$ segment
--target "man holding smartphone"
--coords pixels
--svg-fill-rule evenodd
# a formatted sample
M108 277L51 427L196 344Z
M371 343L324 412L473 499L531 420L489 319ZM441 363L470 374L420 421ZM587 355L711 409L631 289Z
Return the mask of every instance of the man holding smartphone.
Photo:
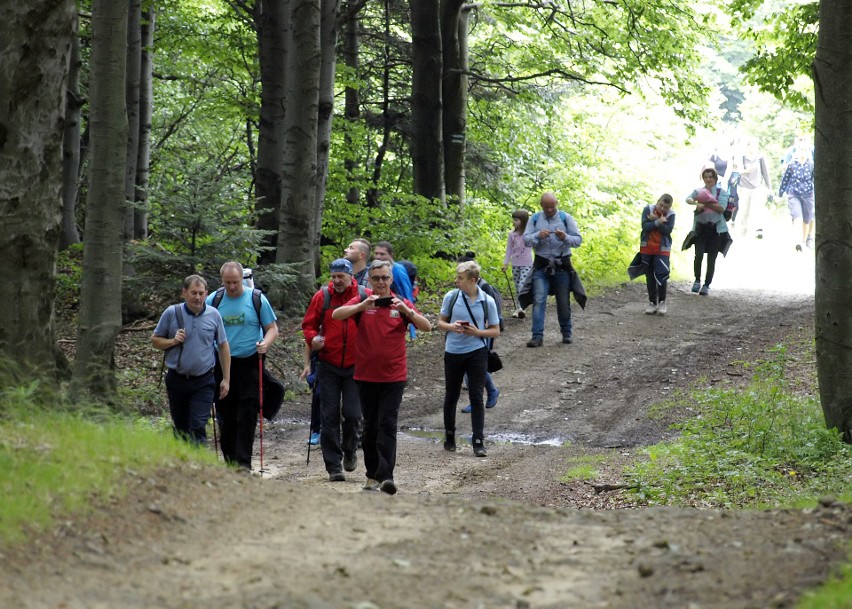
M374 491L378 490L392 495L398 491L394 478L397 446L397 429L399 409L407 379L406 337L407 326L410 322L421 331L431 331L431 324L415 307L410 300L392 294L393 273L390 260L374 260L369 269L369 277L374 293L361 301L358 296L332 312L333 320L348 320L353 317L358 327L358 337L354 357L355 363L354 376L358 389L364 420L362 446L367 479L364 490ZM380 302L388 306L376 306Z
M542 211L533 214L528 223L523 237L525 245L533 248L534 253L532 287L533 302L532 337L527 343L527 347L541 347L543 343L547 296L552 293L556 296L557 313L563 344L571 344L573 340L570 301L572 265L571 261L572 249L582 245L582 238L575 220L567 213L558 209L556 196L551 192L544 192L540 201Z

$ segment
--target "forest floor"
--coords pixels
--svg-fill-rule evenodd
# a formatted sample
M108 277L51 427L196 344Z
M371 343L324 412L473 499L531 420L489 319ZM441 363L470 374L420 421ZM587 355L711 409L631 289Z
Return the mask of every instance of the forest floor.
M363 460L345 482L329 483L318 449L306 465L309 401L306 393L285 405L275 421L264 428L264 471L248 476L223 469L182 466L145 475L128 473L129 494L0 555L0 606L22 608L356 608L726 608L792 607L803 591L821 583L844 557L852 523L852 508L837 503L808 509L730 510L691 508L648 508L633 504L622 489L602 490L584 482L563 479L567 468L590 455L601 455L593 485L625 485L622 467L643 455L643 447L674 437L670 424L693 414L684 396L695 387L744 385L749 379L748 364L769 357L769 349L784 339L795 356L813 335L813 254L806 252L777 263L786 270L784 283L742 244L741 253L720 263L712 295L699 298L684 282L671 285L666 317L644 315L644 284L627 284L590 299L585 311L574 306L574 345L561 345L554 310L549 309L544 347L528 349L530 319L507 319L507 330L496 344L506 367L494 376L501 393L497 406L486 413L487 458L475 458L466 441L455 454L442 450L442 338L434 332L408 344L410 380L401 409L395 496L363 491ZM813 390L814 361L797 361L802 389ZM459 436L468 437L470 416L458 414ZM736 272L745 258L757 263L747 276ZM298 359L294 358L286 375L297 374ZM653 408L663 402L683 404L669 409Z

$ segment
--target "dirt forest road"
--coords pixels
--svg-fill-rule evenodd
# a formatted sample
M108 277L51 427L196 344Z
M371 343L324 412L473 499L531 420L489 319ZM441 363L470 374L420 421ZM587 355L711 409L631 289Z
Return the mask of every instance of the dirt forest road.
M596 494L590 485L560 480L574 455L602 453L610 457L595 483L623 484L619 464L640 455L643 447L672 436L668 423L691 413L676 408L661 418L649 416L649 408L692 387L743 383L743 363L759 360L784 337L812 338L813 294L772 292L754 280L751 289L721 282L709 298L690 294L685 283L672 286L667 317L644 316L643 285L629 284L591 300L585 312L575 307L574 345L559 344L554 310L549 311L544 348L526 349L530 321L511 319L497 346L507 367L494 376L501 393L497 407L486 412L487 458L474 458L469 443L450 454L441 449L443 378L440 336L422 336L410 345L410 380L401 411L396 496L364 492L362 465L342 483L329 483L318 451L306 466L307 398L286 405L276 421L266 427L263 479L215 469L178 468L144 476L128 472L132 492L81 521L68 521L30 546L0 555L0 607L62 608L291 609L677 608L682 609L791 607L802 591L823 582L842 555L852 524L850 506L835 504L804 510L740 511L635 508L617 491ZM469 434L469 417L459 414L459 435Z

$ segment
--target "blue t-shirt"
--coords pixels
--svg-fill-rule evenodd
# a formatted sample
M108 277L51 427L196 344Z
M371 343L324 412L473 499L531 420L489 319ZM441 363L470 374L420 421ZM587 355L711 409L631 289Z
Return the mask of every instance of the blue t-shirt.
M481 329L486 329L485 318L485 307L488 311L488 325L499 325L499 314L494 299L477 286L477 296L475 301L468 300L466 305L467 296L463 291L456 289L450 291L444 297L439 315L447 317L450 323L457 321L467 321ZM472 336L449 331L447 335L445 346L445 352L457 354L468 353L487 346L488 339L476 336ZM459 293L451 313L449 307L456 293ZM468 305L475 318L472 320L468 310Z
M261 294L261 302L260 319L259 321L252 301L252 289L244 288L240 297L233 298L224 293L218 308L223 320L228 339L232 357L243 358L252 356L257 352L256 345L262 339L264 334L263 327L274 322L277 318L265 295ZM206 298L207 304L211 304L215 296L215 291Z
M214 348L229 341L220 314L214 307L205 305L202 311L197 315L191 312L185 304L180 304L186 337L182 350L179 344L165 351L165 366L181 374L196 376L206 373L215 365ZM163 313L153 333L156 337L173 338L179 328L174 306L170 306Z

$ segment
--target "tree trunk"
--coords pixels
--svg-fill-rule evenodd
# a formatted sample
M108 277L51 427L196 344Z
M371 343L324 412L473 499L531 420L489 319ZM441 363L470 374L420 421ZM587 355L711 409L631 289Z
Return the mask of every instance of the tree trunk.
M67 80L75 3L70 0L31 0L6 4L0 22L0 37L3 47L0 57L0 218L0 256L4 262L5 279L9 288L5 291L3 313L0 317L0 354L18 363L24 373L39 372L54 378L61 358L56 344L54 315L55 259L61 230L62 144Z
M135 225L135 213L133 203L136 199L136 169L139 147L140 105L140 84L142 48L141 39L141 0L129 0L128 4L125 91L127 115L127 127L128 135L126 145L125 180L125 199L126 203L124 237L128 241L133 239L136 232Z
M344 93L344 114L347 124L344 136L344 167L350 186L346 194L346 201L351 204L357 204L360 198L360 194L355 173L357 167L355 147L350 128L356 123L360 116L360 106L359 91L357 87L347 86ZM360 20L351 8L356 0L347 0L346 11L348 18L346 22L343 49L343 62L357 78L360 72L359 57L360 40L359 36Z
M463 0L443 0L441 7L441 28L444 72L443 81L443 122L444 164L446 191L448 197L456 199L460 208L464 206L465 172L464 166L465 160L467 94L468 81L467 72L467 11L462 11Z
M80 96L79 78L81 65L80 50L80 42L78 34L79 16L75 10L73 25L72 43L69 64L66 107L63 138L63 175L62 198L62 231L60 241L60 248L65 250L68 246L81 242L76 222L76 204L79 193L79 176L81 157L80 143L81 125L81 110L83 102Z
M156 10L152 1L148 7L142 21L141 34L142 48L140 78L139 117L139 141L136 173L134 237L141 240L146 239L148 234L148 194L150 171L151 134L153 110L153 84L154 34L156 23Z
M90 97L90 149L89 186L86 213L82 285L81 289L77 349L74 373L76 389L87 389L93 396L110 397L115 389L114 364L115 339L121 327L122 250L125 209L124 175L128 133L125 93L127 6L113 0L92 0L92 45Z
M340 0L321 0L320 48L321 52L321 62L319 86L317 141L317 187L314 224L321 233L322 217L328 175L334 101L334 89L336 70L337 22L340 11Z
M280 216L282 183L285 148L286 82L291 3L287 1L259 3L255 20L258 38L261 87L260 124L258 134L257 169L255 174L256 208L260 213L257 222L257 228L272 231L264 240L264 245L273 248L260 254L258 262L262 264L275 262Z
M431 199L445 200L444 161L442 130L442 84L443 68L439 8L439 0L410 0L412 44L412 96L411 107L412 121L411 150L413 165L413 193Z
M821 402L828 427L840 430L846 442L852 443L852 311L849 304L849 284L852 273L852 151L848 143L852 135L852 97L848 94L852 87L852 0L823 0L820 4L818 43L814 65L816 129L814 174L817 218L816 249L815 328L817 366Z
M317 154L317 129L321 59L320 40L320 0L294 0L292 16L292 40L288 73L285 155L282 189L281 214L279 226L276 263L301 263L302 274L312 280L315 276L315 262L319 249L319 228L316 224Z
M390 81L391 67L389 58L391 53L391 37L390 0L384 0L383 6L384 14L384 60L382 70L382 99L381 103L382 113L382 138L373 161L373 169L371 177L371 185L366 194L367 207L378 207L380 203L380 182L383 169L383 162L389 146L391 133L393 128L390 112Z

